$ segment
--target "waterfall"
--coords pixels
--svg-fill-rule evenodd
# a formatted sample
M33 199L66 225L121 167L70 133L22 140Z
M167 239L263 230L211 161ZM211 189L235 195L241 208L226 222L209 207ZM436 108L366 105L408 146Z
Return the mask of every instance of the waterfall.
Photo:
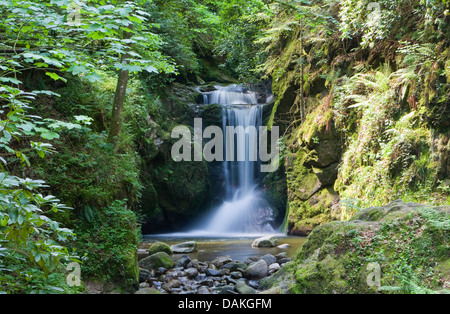
M234 134L226 133L227 127L241 127L245 130L250 127L257 131L262 124L263 116L263 104L258 104L258 93L246 90L240 85L231 85L226 87L216 86L216 90L203 94L204 104L217 104L222 106L222 129L226 135L226 140L224 144L224 151L226 157L222 163L224 181L224 201L202 225L200 229L206 232L217 233L273 233L274 230L271 225L273 213L262 192L257 189L257 181L259 174L259 167L261 163L259 159L257 138L257 134L249 134L245 132Z

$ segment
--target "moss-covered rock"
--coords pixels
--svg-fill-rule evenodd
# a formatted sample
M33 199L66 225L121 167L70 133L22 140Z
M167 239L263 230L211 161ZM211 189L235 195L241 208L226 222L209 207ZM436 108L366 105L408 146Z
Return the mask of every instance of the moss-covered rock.
M174 267L174 263L168 254L164 252L158 252L154 254L139 261L139 267L145 269L149 270L156 269L160 267L162 267L166 269L170 269Z
M450 255L450 206L430 207L413 203L406 203L399 200L382 207L374 207L363 210L347 222L332 222L315 228L304 244L295 254L294 261L288 264L285 269L264 281L264 288L273 287L284 281L291 283L282 290L286 293L389 293L395 292L420 293L442 292L450 287L449 267ZM381 269L380 282L374 284L370 279L374 276L373 263Z
M159 242L160 241L153 243L150 247L148 251L149 255L152 255L159 252L164 252L168 254L168 255L172 255L173 254L172 250L169 245L165 244L167 243Z
M77 235L77 251L81 256L84 255L82 267L82 278L91 281L107 282L111 285L115 286L122 290L129 291L134 291L139 282L138 251L138 225L135 213L126 209L124 202L118 201L107 208L95 213L95 215L90 222L84 219L80 220L78 225L75 231Z

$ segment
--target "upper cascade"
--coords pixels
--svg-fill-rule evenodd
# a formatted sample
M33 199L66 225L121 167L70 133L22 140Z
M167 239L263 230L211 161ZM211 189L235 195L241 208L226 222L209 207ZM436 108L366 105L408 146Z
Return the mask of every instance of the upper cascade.
M240 85L233 84L228 86L215 86L216 90L209 92L203 93L203 100L204 104L234 105L244 105L242 104L253 105L258 104L258 93L247 89Z

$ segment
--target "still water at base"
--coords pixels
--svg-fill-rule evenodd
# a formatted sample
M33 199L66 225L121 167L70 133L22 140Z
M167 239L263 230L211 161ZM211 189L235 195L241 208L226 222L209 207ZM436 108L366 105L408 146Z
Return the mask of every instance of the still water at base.
M152 243L159 241L164 242L170 245L176 244L189 241L196 241L198 245L198 251L194 253L185 254L200 261L211 261L219 256L229 256L234 260L245 260L250 257L260 257L266 254L276 255L282 252L286 252L287 257L292 257L305 241L307 239L303 237L292 237L281 234L275 236L278 240L278 246L286 244L288 245L281 248L277 247L269 248L253 248L252 243L259 236L251 237L248 236L228 238L204 238L177 237L175 233L172 235L149 235L145 236L139 249L148 249Z

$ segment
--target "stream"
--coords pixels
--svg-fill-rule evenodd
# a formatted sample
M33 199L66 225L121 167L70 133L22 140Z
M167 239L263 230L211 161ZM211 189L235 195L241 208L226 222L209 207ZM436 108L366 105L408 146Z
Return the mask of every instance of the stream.
M186 254L191 258L201 261L211 261L220 256L229 256L234 260L245 260L252 257L257 258L269 254L276 255L285 251L287 257L293 257L294 253L299 249L306 239L305 237L296 237L281 235L276 236L279 245L288 244L282 248L277 247L267 248L253 248L252 243L256 237L245 236L232 238L218 237L212 238L208 237L200 238L195 238L183 236L177 238L177 234L170 234L168 235L149 235L145 236L140 246L140 250L147 250L154 242L161 241L170 245L177 244L189 241L196 241L198 245L198 252ZM177 259L176 254L173 259Z

